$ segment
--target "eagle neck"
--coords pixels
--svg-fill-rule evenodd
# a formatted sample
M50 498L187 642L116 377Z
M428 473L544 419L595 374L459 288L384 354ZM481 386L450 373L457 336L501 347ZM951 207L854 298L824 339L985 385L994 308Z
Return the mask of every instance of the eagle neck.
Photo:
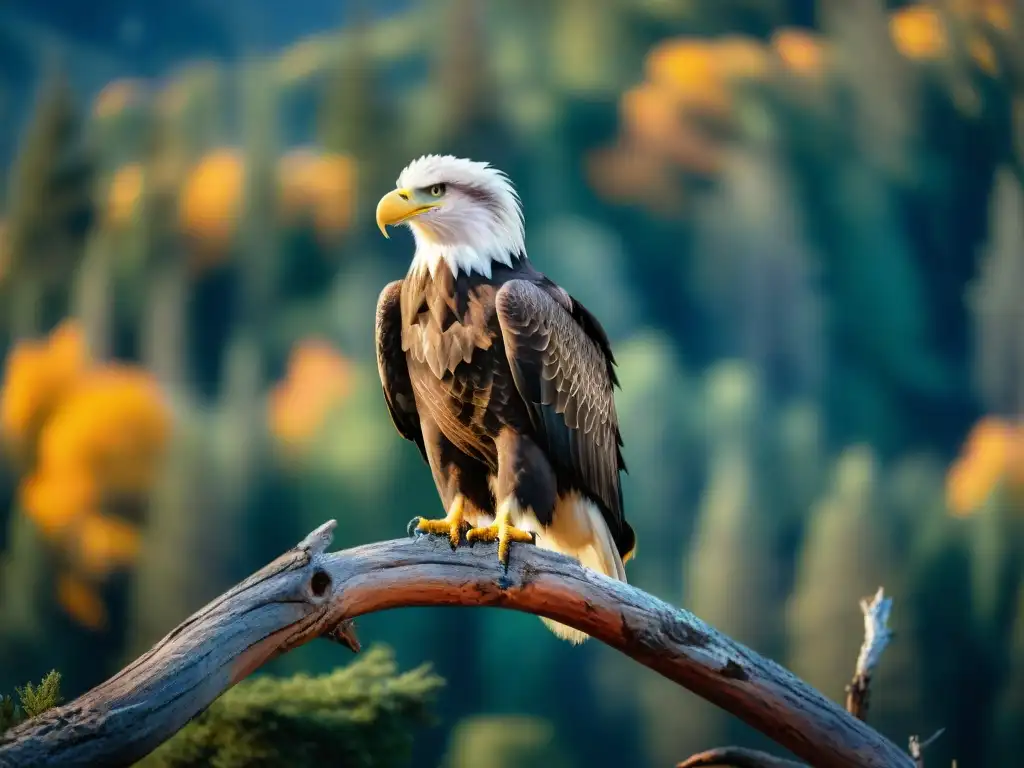
M468 276L479 275L488 279L492 278L496 270L516 268L528 261L525 251L513 251L507 248L481 249L465 245L450 245L427 241L417 243L416 253L410 266L409 274L428 272L432 278L437 278L442 270L447 269L453 278L457 278L461 274Z

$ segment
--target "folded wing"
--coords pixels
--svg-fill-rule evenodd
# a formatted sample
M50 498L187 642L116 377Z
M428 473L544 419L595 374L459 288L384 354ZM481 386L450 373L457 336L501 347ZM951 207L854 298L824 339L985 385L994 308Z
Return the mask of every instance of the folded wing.
M517 280L507 282L496 295L496 309L507 355L518 392L529 407L537 437L552 463L569 474L577 485L598 501L617 545L623 556L633 548L633 533L624 519L619 471L625 469L621 453L621 441L613 395L614 375L607 340L593 316L566 294L564 305L542 286L529 281Z
M376 354L379 375L388 410L397 429L404 438L416 443L424 460L427 459L406 358L402 345L400 296L403 280L397 280L388 284L382 291L378 299L375 324Z

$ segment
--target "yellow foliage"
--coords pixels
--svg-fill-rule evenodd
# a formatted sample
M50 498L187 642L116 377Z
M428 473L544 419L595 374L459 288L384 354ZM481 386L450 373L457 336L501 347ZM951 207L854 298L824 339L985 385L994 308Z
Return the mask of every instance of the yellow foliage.
M985 23L997 30L1004 32L1010 31L1012 23L1013 4L1016 0L951 0L951 10L959 16L972 18Z
M115 171L110 183L107 200L106 219L107 225L113 229L119 229L130 223L142 192L144 175L141 164L133 163L124 166Z
M95 631L99 630L105 627L107 623L107 611L96 586L78 576L61 573L58 577L57 584L57 598L58 602L68 615L78 623Z
M334 238L348 230L352 221L356 187L356 166L351 158L338 154L319 154L302 148L286 153L279 161L280 204L282 217L287 224L308 216L319 234L329 239ZM179 217L181 229L205 253L223 255L230 246L242 208L246 170L243 156L235 150L221 148L205 156L189 173L181 191Z
M110 515L87 513L80 522L76 534L76 563L80 569L90 576L101 578L115 570L129 566L134 563L139 553L141 540L138 528L130 522Z
M108 364L87 370L61 399L45 424L39 439L36 472L23 480L20 491L23 508L47 538L62 545L79 572L99 578L134 561L139 547L139 534L134 524L103 513L110 500L144 500L152 487L161 464L170 430L170 412L156 381L144 370L127 366Z
M825 55L825 47L818 36L806 30L791 28L777 29L771 38L771 45L787 68L796 73L803 76L814 76L822 73Z
M40 532L69 558L75 575L60 577L57 588L58 603L78 622L96 629L105 623L105 611L98 593L82 576L97 580L135 561L139 547L139 532L134 524L106 513L111 502L144 502L160 468L170 431L171 413L156 380L144 370L119 364L92 365L81 329L74 321L64 321L45 340L20 343L9 356L0 403L4 437L31 472L22 479L19 490L21 506Z
M949 31L938 9L930 5L918 4L894 12L890 18L890 30L897 50L906 57L915 60L933 60L945 55L949 48ZM1009 31L1011 24L1011 9L1008 0L955 0L949 5L954 17L968 23L983 23L1003 32ZM976 31L968 31L967 45L970 56L982 70L989 74L996 74L998 67L996 55L988 39Z
M716 43L715 57L719 71L730 79L737 79L741 78L754 79L767 76L769 68L769 58L768 51L763 44L752 38L744 36L734 35L719 38Z
M671 139L681 122L682 116L678 106L668 91L654 83L644 83L625 92L621 98L620 110L623 127L628 135L645 143L664 144Z
M145 86L141 81L132 79L121 79L113 81L105 86L96 97L93 104L93 115L97 118L102 119L119 115L127 108L137 103L142 97L145 91Z
M728 36L713 40L682 38L669 40L655 47L647 56L646 69L648 80L660 87L683 107L716 115L727 115L732 109L731 81L738 79L754 79L764 77L768 71L768 54L764 46L752 38L741 36Z
M661 156L645 147L634 144L623 144L592 152L587 159L587 174L590 184L606 199L622 203L641 203L654 212L667 215L677 212L685 203L683 191L674 181Z
M39 464L42 471L63 474L83 469L87 470L106 493L129 494L144 494L153 483L170 432L170 412L159 386L148 372L133 367L110 364L90 370L61 403L44 428L39 441Z
M269 405L269 418L272 431L283 444L292 446L300 444L312 437L330 408L349 394L351 383L350 363L329 344L316 338L300 342L294 349L290 357L286 376L271 393Z
M328 238L333 238L347 231L351 224L355 202L356 184L356 169L354 161L345 155L335 154L318 154L307 149L298 149L284 154L279 163L280 204L282 215L286 223L293 223L304 216L311 219L317 231Z
M972 34L969 39L968 46L969 52L971 57L983 71L990 75L995 75L998 71L998 64L996 54L990 42L984 37L978 34Z
M732 107L732 100L724 72L721 66L716 45L709 41L693 39L678 39L668 41L655 47L647 57L646 68L648 79L681 106L714 115L728 115Z
M1012 17L1013 11L1012 4L1015 0L977 0L981 6L981 14L983 19L994 28L1003 32L1007 32L1011 31L1013 19Z
M676 173L680 170L697 177L712 177L720 171L724 158L724 139L717 134L721 126L734 118L734 87L737 82L764 79L771 71L771 56L763 44L750 37L733 35L712 40L696 38L676 38L659 43L648 54L645 64L646 80L623 94L620 104L623 139L616 146L592 154L588 161L588 175L593 185L607 198L641 203L659 213L668 213L683 203L684 191L677 186Z
M940 14L934 7L923 4L916 4L896 11L890 17L890 33L896 48L905 57L915 60L936 59L947 51L947 31Z
M27 462L34 456L36 443L44 424L61 399L84 372L89 363L89 355L81 328L73 321L66 321L53 330L48 340L19 342L9 354L0 399L0 424L7 447L22 461Z
M697 126L688 121L673 100L654 84L645 83L626 93L622 101L623 124L629 136L660 156L663 161L697 175L711 176L718 172L723 162L722 147Z
M977 423L968 437L960 457L950 468L947 474L947 505L954 514L963 516L972 514L984 505L999 481L1007 481L1012 488L1024 488L1024 425L1010 423L994 417L987 417Z
M245 178L245 167L240 153L232 149L223 148L209 153L196 164L186 178L181 193L179 212L179 220L182 231L195 239L198 245L223 253L230 245L241 209Z
M81 468L59 473L51 472L37 473L23 480L20 488L21 502L26 512L48 539L55 541L61 539L82 516L96 509L99 504L99 490L93 476Z

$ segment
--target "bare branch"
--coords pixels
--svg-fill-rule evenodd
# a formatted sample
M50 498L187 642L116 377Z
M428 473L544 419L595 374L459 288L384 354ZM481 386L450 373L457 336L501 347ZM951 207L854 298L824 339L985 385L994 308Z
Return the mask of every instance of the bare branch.
M871 676L889 642L893 634L888 624L893 599L884 597L884 589L880 587L870 602L867 598L860 600L860 606L864 615L865 635L857 660L853 679L847 687L846 710L859 720L866 720L868 710Z
M501 607L547 617L582 630L742 719L817 768L912 768L913 762L902 750L775 663L761 657L685 612L626 584L600 575L561 555L530 546L515 546L507 574L499 565L494 544L452 549L446 540L426 538L389 541L328 554L334 522L330 521L283 555L194 614L123 671L71 703L49 711L0 736L0 766L130 765L163 742L226 690L271 659L314 638L328 635L343 641L350 629L341 623L366 613L400 607L449 605Z
M924 759L923 752L941 736L944 732L946 728L941 728L930 737L921 743L919 736L915 735L911 736L909 740L909 752L914 762L915 768L923 768L924 764Z
M676 768L707 768L728 766L732 768L808 768L803 764L780 758L764 752L736 747L722 747L696 754L677 764Z

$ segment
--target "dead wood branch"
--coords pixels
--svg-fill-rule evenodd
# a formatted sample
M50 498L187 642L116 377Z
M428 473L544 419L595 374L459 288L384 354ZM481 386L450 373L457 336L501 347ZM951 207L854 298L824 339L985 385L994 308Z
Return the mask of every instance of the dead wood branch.
M710 750L694 755L677 764L677 768L780 768L808 768L803 764L776 757L767 753L738 747L724 747Z
M321 635L347 641L347 621L362 614L398 607L449 605L500 607L545 616L586 632L742 719L817 768L913 768L909 755L781 667L728 638L690 614L630 586L587 570L568 558L530 546L515 546L507 574L499 565L494 544L452 549L446 540L424 538L389 541L328 554L335 522L330 521L309 535L301 543L194 614L119 674L72 702L49 711L0 736L0 766L29 766L129 765L162 743L226 690L271 659Z
M941 728L930 737L922 742L918 735L911 736L909 740L909 752L917 768L924 768L924 750L930 746L944 733L945 729Z
M882 654L892 638L892 631L887 627L893 599L884 597L884 589L880 587L872 599L861 599L860 606L864 616L865 628L865 636L856 663L855 672L850 684L846 688L846 710L861 721L866 720L869 703L871 676Z
M872 599L864 598L859 602L864 618L865 634L858 656L852 681L847 687L846 710L859 720L864 721L867 714L871 675L892 638L888 623L893 599L884 597L884 589L880 587ZM778 758L768 753L729 746L714 749L694 755L678 764L677 768L719 765L740 768L808 768L800 764ZM917 761L917 755L914 750L916 737L911 737L910 756Z

